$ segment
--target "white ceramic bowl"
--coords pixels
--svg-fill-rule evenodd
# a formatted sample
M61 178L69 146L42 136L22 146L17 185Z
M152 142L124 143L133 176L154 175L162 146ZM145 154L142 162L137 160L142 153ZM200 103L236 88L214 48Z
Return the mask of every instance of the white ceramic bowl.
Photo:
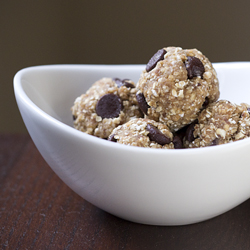
M127 146L111 142L88 135L73 128L72 114L70 109L75 99L89 88L93 82L105 76L110 77L130 78L137 82L144 65L52 65L26 68L18 72L14 79L14 87L16 99L22 116L30 135L41 154L54 171L68 186L85 199L96 206L116 216L135 222L157 225L180 225L198 222L214 217L231 209L250 197L250 165L248 157L250 150L250 139L213 147L193 149L169 150L151 149ZM250 103L250 62L234 62L230 63L214 63L220 81L221 99L227 99L237 103L246 102Z

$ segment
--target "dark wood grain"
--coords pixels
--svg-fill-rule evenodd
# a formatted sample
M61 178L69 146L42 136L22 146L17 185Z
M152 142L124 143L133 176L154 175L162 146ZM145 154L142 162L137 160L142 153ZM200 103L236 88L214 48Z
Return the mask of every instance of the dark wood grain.
M140 249L171 249L176 250L181 249L186 250L201 249L214 250L218 249L241 250L250 249L250 199L234 209L220 216L201 223L185 226L167 227L143 225L126 221L111 215L95 207L80 197L67 187L53 172L40 155L28 135L0 135L0 249L37 249L123 249L127 250Z

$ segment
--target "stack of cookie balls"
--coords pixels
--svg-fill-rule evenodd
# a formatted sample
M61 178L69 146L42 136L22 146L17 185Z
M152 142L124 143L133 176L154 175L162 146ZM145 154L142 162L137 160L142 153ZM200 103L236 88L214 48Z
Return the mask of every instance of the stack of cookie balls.
M250 137L250 110L247 104L237 105L225 100L219 100L219 83L216 72L208 58L196 49L183 49L179 47L167 47L157 51L149 61L136 84L131 79L103 78L94 83L90 89L75 100L73 107L71 108L74 120L74 127L81 131L110 141L127 145L151 148L173 149L205 147L228 143Z

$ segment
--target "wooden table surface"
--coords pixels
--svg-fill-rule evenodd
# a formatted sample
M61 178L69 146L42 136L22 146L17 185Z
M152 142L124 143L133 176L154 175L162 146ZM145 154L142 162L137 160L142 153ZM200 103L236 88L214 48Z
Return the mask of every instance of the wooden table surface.
M196 249L245 250L250 249L250 199L232 210L222 215L204 222L185 226L174 226L170 227L142 225L126 221L109 214L92 205L77 195L62 182L44 161L28 135L10 135L1 134L0 139L0 249L37 249L111 249L124 249L128 250L139 249L171 249L176 250L181 249L190 250Z

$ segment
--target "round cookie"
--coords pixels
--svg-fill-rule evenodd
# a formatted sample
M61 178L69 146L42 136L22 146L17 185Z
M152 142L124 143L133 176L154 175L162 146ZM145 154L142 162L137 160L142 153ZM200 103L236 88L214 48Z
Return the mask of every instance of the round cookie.
M202 111L199 116L197 121L190 125L187 129L186 134L184 138L184 146L188 148L193 148L211 146L223 144L239 140L246 138L250 136L250 118L249 114L248 105L246 104L237 105L225 100L221 100L214 103L209 104L207 108Z
M137 84L138 91L137 96L138 102L141 109L145 115L145 117L163 123L169 127L171 131L176 131L196 120L200 111L210 103L216 101L219 97L219 84L216 73L211 63L201 52L196 49L192 49L184 50L179 47L168 47L159 50L149 61L144 71L143 71Z
M132 118L138 117L142 117L142 114L138 106L136 95L135 83L127 79L122 80L118 78L102 78L93 84L87 92L76 99L72 108L71 108L74 120L74 127L82 132L102 138L107 139L110 134L115 127L128 121Z
M141 147L152 148L159 148L166 149L181 148L179 138L174 138L173 134L166 125L156 122L153 120L141 118L135 118L126 123L115 128L110 136L108 140L122 144Z

